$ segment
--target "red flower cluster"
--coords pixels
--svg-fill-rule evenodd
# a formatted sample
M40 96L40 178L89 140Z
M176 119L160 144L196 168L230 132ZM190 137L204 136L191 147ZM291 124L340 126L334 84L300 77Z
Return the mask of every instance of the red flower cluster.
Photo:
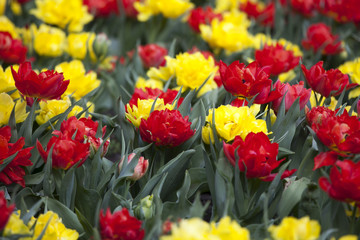
M146 44L148 45L140 46L138 48L138 53L140 57L145 68L155 67L164 66L166 62L165 57L168 53L168 50L156 44Z
M11 129L8 125L4 127L0 128L0 165L3 164L3 160L17 153L16 157L0 172L0 181L8 185L14 182L24 187L26 186L24 181L25 171L22 167L25 166L30 166L34 164L28 159L32 156L30 152L33 147L23 149L25 142L25 140L22 136L16 143L10 143L11 135Z
M333 151L341 155L345 155L356 154L360 153L360 123L359 119L355 116L350 116L345 109L344 113L338 116L336 116L337 111L330 110L325 107L317 107L312 109L307 114L307 119L313 131L314 131L321 142L328 147Z
M299 63L300 57L295 57L292 51L286 50L283 45L278 43L275 45L265 45L263 49L255 51L255 60L259 65L261 67L270 66L270 75L278 75L282 73L287 72L292 69L296 67Z
M113 14L119 15L120 11L119 4L121 4L122 10L125 12L126 16L132 17L136 17L138 13L134 6L133 7L134 2L137 2L141 0L120 0L122 1L114 0L83 0L83 4L88 7L88 11L92 14L93 14L97 17L107 17Z
M66 79L64 82L64 77L62 73L57 73L52 70L48 70L39 74L32 70L31 64L30 62L21 63L17 73L11 66L12 73L15 83L16 88L26 97L36 97L49 100L52 99L59 99L66 90L70 81Z
M290 2L291 6L294 10L307 17L309 17L313 16L316 9L317 9L315 4L314 0L291 0Z
M79 166L81 166L90 154L90 146L93 153L99 150L99 148L103 141L103 138L96 138L96 133L98 126L98 122L94 122L89 118L82 118L78 120L73 116L67 120L63 121L61 125L60 131L55 130L53 133L54 135L47 144L47 150L45 151L39 141L37 141L37 148L44 161L46 162L51 148L53 145L52 160L53 168L68 169L79 162ZM106 153L109 143L109 139L103 146L101 150L103 155ZM105 135L105 126L102 130Z
M147 120L142 119L139 129L140 129L140 134L143 140L147 142L154 142L158 146L169 146L173 147L181 144L186 141L194 135L195 131L190 128L191 124L187 115L184 119L179 110L172 110L166 109L161 111L153 111Z
M145 88L145 90L140 88L135 88L135 90L129 102L130 106L132 107L133 105L137 106L138 99L142 100L143 99L153 99L160 98L164 100L164 104L172 104L174 100L178 93L178 91L169 89L165 92L157 88ZM183 100L182 96L179 99L178 106L180 106Z
M112 214L108 208L105 215L101 210L100 215L100 229L101 239L106 240L143 240L145 232L141 228L142 222L134 217L129 215L128 209L124 208L123 209Z
M331 55L337 54L343 51L343 49L341 46L341 42L338 35L333 35L329 26L328 26L323 23L317 23L309 26L307 30L306 37L306 39L302 40L302 46L306 49L308 50L312 49L315 53L320 51L321 49L322 54Z
M360 22L360 11L359 13L360 6L360 2L357 0L335 0L337 1L331 0L316 0L319 10L324 14L335 19L336 21L341 22L351 22L351 21L356 23Z
M259 64L255 61L251 63L246 67L245 64L236 61L228 66L220 60L220 75L225 89L229 92L235 96L245 97L250 99L256 95L257 95L254 102L260 104L264 104L272 101L282 96L282 94L277 90L271 91L272 80L269 79L270 71L270 66L263 67L259 67Z
M297 98L300 98L300 110L302 110L305 106L309 100L311 95L311 89L308 89L304 88L304 82L301 81L299 84L290 85L289 83L284 84L279 81L277 81L274 86L274 88L278 89L280 91L283 96L273 101L272 107L275 112L278 112L279 109L283 98L285 97L285 111L288 111Z
M275 11L275 7L274 3L270 3L266 5L264 9L260 9L259 5L256 3L250 1L246 1L246 3L244 3L240 4L240 10L246 13L249 17L253 18L260 23L265 26L271 26L271 28L274 24Z
M325 177L321 177L319 180L319 184L322 189L327 192L329 196L337 200L341 201L350 202L355 202L360 205L360 191L357 190L360 189L360 162L355 163L350 160L345 160L343 161L336 161L335 166L332 167L330 171L330 180Z
M0 213L1 211L0 218L0 231L6 226L7 222L15 207L15 205L13 204L8 206L6 201L5 196L3 191L0 191Z
M336 69L331 69L327 71L323 68L323 62L321 61L311 67L308 71L303 64L301 67L307 81L307 82L314 91L320 93L323 97L335 96L340 95L344 88L349 89L353 87L357 86L357 84L349 84L349 78L347 74L343 74L340 70Z
M22 43L21 41L17 39L13 39L10 33L0 31L0 59L6 63L9 64L19 64L25 61L26 57L27 49Z
M259 178L264 181L272 181L276 177L276 173L270 173L274 170L286 159L277 160L278 148L278 143L271 143L267 135L262 132L259 133L249 133L246 137L244 142L240 136L236 136L233 143L229 144L223 143L224 152L226 156L232 165L235 166L236 161L235 154L237 148L237 154L239 158L238 165L240 171L245 172L246 170L246 178ZM296 171L294 168L293 170L284 172L281 178L284 178L292 175Z
M202 24L207 25L211 24L211 21L216 18L220 20L220 22L223 18L221 14L219 14L215 13L211 7L206 7L205 9L200 7L193 9L190 13L190 15L188 19L188 23L191 28L196 32L199 33L200 31L199 27L201 23Z

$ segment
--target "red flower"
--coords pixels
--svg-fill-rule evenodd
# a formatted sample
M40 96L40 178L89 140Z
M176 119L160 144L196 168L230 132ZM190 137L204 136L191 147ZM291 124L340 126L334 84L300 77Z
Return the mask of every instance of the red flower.
M19 64L25 61L26 57L27 49L22 43L21 41L17 39L13 39L10 33L0 31L0 59L9 64Z
M330 197L340 201L350 202L354 201L359 204L360 202L360 191L357 190L360 189L360 162L355 163L350 160L346 160L342 161L336 161L335 166L332 167L330 171L330 180L325 177L321 177L319 180L319 184L322 189L327 192Z
M101 210L100 215L100 231L102 240L142 240L145 234L143 229L141 229L142 222L134 217L129 215L128 209L124 208L123 209L112 214L108 208L105 215Z
M278 148L278 143L271 143L269 139L266 134L261 132L259 133L249 133L246 137L244 142L240 136L236 136L233 143L229 144L223 143L224 152L226 156L232 165L235 166L236 160L235 155L235 151L237 148L237 154L239 158L238 165L240 171L245 172L246 170L246 178L259 178L265 181L271 181L275 178L276 174L270 173L277 168L281 163L285 159L277 160ZM290 171L285 171L281 178L287 177L293 174L297 170L292 170Z
M10 143L11 135L11 129L8 125L4 127L0 128L0 165L3 164L3 160L17 153L16 157L0 172L0 181L8 185L14 182L24 187L25 187L24 177L25 175L25 170L21 167L26 166L31 166L33 163L29 159L31 156L30 150L31 151L33 147L22 149L25 143L25 140L22 136L16 143Z
M296 67L299 63L300 57L295 57L292 51L286 50L281 44L277 43L275 46L271 45L265 45L263 49L255 51L255 60L259 65L261 67L270 66L270 71L271 75L278 75L282 73L287 72L292 69Z
M234 99L231 103L231 106L240 107L244 106L248 106L248 101L247 103L246 99L242 98L238 98Z
M135 9L134 4L136 2L140 2L140 0L122 0L122 7L124 11L126 16L133 18L136 18L138 14L138 11Z
M334 19L339 22L348 22L352 21L357 24L360 20L360 13L358 9L360 8L360 2L357 0L340 0L336 1L332 0L316 0L319 10L324 14Z
M139 129L140 129L140 134L143 140L147 142L155 142L156 145L161 146L177 146L181 144L186 141L194 135L195 131L190 128L191 122L188 121L189 117L187 116L184 118L178 110L172 110L166 109L161 111L153 111L147 120L142 119Z
M138 160L138 162L134 169L134 172L132 176L131 176L127 178L134 181L138 180L144 176L147 170L149 165L149 161L143 157L141 156ZM132 161L136 154L135 153L131 153L128 157L127 162L129 163ZM123 165L124 157L123 157L120 162L119 165L119 171L122 169Z
M247 1L247 2L240 5L240 10L244 12L249 16L255 19L263 25L265 26L269 26L273 27L274 23L275 15L275 7L274 3L270 3L265 6L265 8L261 9L261 7L256 3L250 2L252 1Z
M0 213L1 211L0 218L0 232L6 226L7 222L15 207L15 205L13 204L8 206L5 198L4 193L3 191L0 191Z
M61 96L66 90L70 81L68 80L64 80L63 74L55 72L52 70L48 70L39 74L37 74L32 70L30 61L20 64L18 72L17 72L11 67L13 78L14 76L15 84L16 88L25 96L30 97L36 97L47 100L60 98Z
M88 7L88 11L92 14L93 14L97 17L106 17L112 14L112 13L117 14L119 14L118 0L83 0L83 4Z
M194 9L190 12L190 15L188 19L188 23L191 28L196 32L199 33L200 31L199 27L201 23L202 24L208 25L211 24L211 21L216 18L220 20L220 22L223 18L221 14L219 14L215 13L211 7L209 7L203 8L199 7Z
M308 49L312 49L315 53L321 50L323 54L330 55L338 54L339 53L343 51L343 49L341 46L341 42L338 35L332 35L330 27L329 27L323 23L316 23L318 24L314 24L310 25L308 29L306 34L307 38L303 40L302 39L302 44L305 49L310 50Z
M285 111L288 111L293 104L297 98L300 98L300 110L302 110L305 106L309 100L311 95L311 89L308 89L304 88L304 83L302 80L299 84L291 85L288 83L283 84L279 81L277 81L274 86L276 88L281 92L283 96L273 101L272 107L275 112L278 112L279 109L283 98L284 96L285 98Z
M140 46L138 48L138 53L141 59L143 64L146 68L164 66L166 62L165 57L168 53L167 49L160 46L156 44L146 44L148 45Z
M310 17L314 15L314 11L316 10L316 6L314 0L291 0L290 3L293 9L298 12L307 17Z
M311 88L316 92L320 93L323 97L336 96L341 94L344 88L349 89L353 87L357 86L357 84L349 84L349 78L347 74L343 74L340 70L336 69L331 69L327 71L323 68L323 63L324 62L320 61L308 70L306 68L304 65L301 65L302 70L307 81Z
M343 155L356 154L360 153L360 123L359 119L355 116L349 116L346 110L340 116L336 116L336 112L329 110L324 110L324 107L316 107L307 113L307 118L311 127L316 134L319 139L323 144L339 154Z
M132 107L133 105L137 106L137 102L139 98L140 100L144 99L154 99L154 101L157 97L164 100L164 104L172 104L176 97L178 93L178 91L169 89L165 92L157 88L147 88L146 86L145 90L140 88L135 88L135 90L129 102L130 106ZM179 99L178 106L180 106L183 100L182 96Z
M281 97L281 93L276 90L275 91L271 91L272 80L269 79L270 68L269 66L260 68L256 61L252 62L246 68L245 64L236 61L228 66L220 60L220 75L225 89L229 92L235 96L245 97L250 99L257 95L254 102L260 104L264 104L274 100Z
M89 142L90 144L92 155L94 155L98 150L100 146L103 142L103 138L99 137L99 138L96 137L96 133L98 128L98 122L93 121L90 117L86 118L81 118L78 120L74 115L67 120L63 121L61 125L60 131L54 130L52 135L56 135L60 136L62 133L66 138L71 139L71 138L81 143L85 142ZM106 153L110 142L109 138L104 144L101 151L103 157ZM106 125L102 129L102 137L104 137L106 132ZM75 132L77 134L74 136Z
M313 170L315 170L322 167L327 166L332 166L337 161L338 157L338 153L337 153L333 151L329 151L327 152L322 152L317 155L314 159L314 166Z

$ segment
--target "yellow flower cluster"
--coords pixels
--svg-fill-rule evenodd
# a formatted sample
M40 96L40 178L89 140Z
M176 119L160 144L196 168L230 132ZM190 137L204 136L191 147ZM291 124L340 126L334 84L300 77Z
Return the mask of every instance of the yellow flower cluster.
M137 81L135 85L135 88L143 88L141 89L150 88L157 88L162 90L164 85L162 81L157 80L153 79L146 79L142 77L138 77Z
M189 1L191 0L144 0L146 1L136 2L135 1L134 6L139 13L138 16L138 20L141 21L146 21L151 17L155 15L162 14L164 17L169 18L176 18L182 15L193 8L194 4Z
M47 122L52 118L65 112L72 105L69 97L65 96L64 98L60 100L56 100L40 101L39 104L40 109L35 112L38 114L36 117L36 122L40 125L41 125ZM70 112L67 117L68 118L72 116L76 116L76 115L84 110L81 106L75 105ZM91 108L88 109L89 113L94 111L94 106L89 102L88 101L87 106ZM81 117L85 117L85 113L81 115Z
M217 51L224 49L229 54L247 49L252 47L254 42L253 37L247 30L251 23L248 19L246 14L236 10L232 10L234 11L224 13L221 22L218 18L213 19L210 25L200 25L201 37L213 48Z
M40 235L44 229L47 224L48 225L42 238L40 239L47 240L52 240L56 239L67 240L74 240L78 239L79 235L75 230L70 229L66 228L57 214L51 211L47 211L49 212L40 215L35 223L35 218L32 218L26 226L20 218L19 212L15 212L11 215L7 224L4 230L4 236L23 235L27 235L30 237L24 237L18 238L21 240L36 240ZM33 227L34 223L36 227Z
M21 100L20 99L15 102L12 98L11 96L4 92L0 94L0 126L8 124L10 117L14 107L15 105L15 119L16 123L22 122L25 121L26 117L27 117L28 113L26 113L26 102Z
M93 71L86 73L85 67L81 61L77 60L74 60L70 62L65 62L61 63L55 67L55 71L63 73L65 79L69 79L70 81L67 89L63 95L72 95L77 100L79 100L86 95L92 91L100 86L101 81L97 79L97 74Z
M83 5L82 0L73 0L69 1L65 0L35 0L36 8L29 11L31 13L44 22L48 24L55 25L63 29L67 29L71 32L78 32L82 31L84 25L88 23L93 19L92 15L88 13L87 7Z
M213 114L215 114L214 118L215 122L214 122L217 135L222 139L226 141L230 141L234 140L235 136L241 136L243 140L251 132L257 133L260 132L268 133L266 123L263 119L256 119L250 108L246 106L242 107L236 107L229 105L223 105L217 108L209 110L209 113L206 119L207 123L202 129L202 138L205 143L210 144L210 137L213 144L214 142L214 137L211 125L213 124Z
M34 35L34 41L33 39L34 48L37 53L42 56L53 57L57 57L61 56L64 52L66 48L66 35L61 29L54 27L49 26L45 24L41 24L39 28L33 33Z
M93 47L93 44L96 36L95 33L89 32L82 32L80 33L70 33L67 38L68 48L67 46L67 51L69 55L75 59L81 59L79 60L85 59L86 56L88 52L92 61L95 62L96 58Z
M355 60L346 62L342 65L337 68L341 71L341 72L345 74L349 74L352 82L355 83L360 84L360 58L356 58ZM358 87L354 89L352 89L349 93L349 98L357 98L360 94L360 88Z
M186 53L177 54L176 58L166 57L166 66L158 68L150 68L147 74L150 79L155 80L161 81L165 81L169 80L172 76L176 76L176 82L179 87L182 86L184 90L191 89L191 90L199 88L203 84L206 79L208 79L207 81L198 94L200 95L217 88L214 78L218 68L215 64L214 59L210 57L206 59L200 52L190 53Z
M273 225L269 227L268 231L270 232L271 236L274 240L315 240L319 238L321 230L320 225L317 221L308 219L310 217L304 217L300 219L297 219L293 217L285 217L278 226Z
M183 219L179 224L172 227L171 234L167 236L162 236L159 240L181 240L185 239L198 240L214 240L212 239L221 240L227 240L231 239L242 240L250 240L250 233L246 228L242 228L236 221L232 221L229 217L225 217L220 220L219 224L214 222L210 224L206 222L199 218Z
M132 108L128 103L127 106L127 111L126 116L129 121L136 127L139 127L142 119L146 120L149 116L153 105L155 100L151 99L138 99L137 106L133 105ZM168 109L172 110L175 106L168 104L165 105L163 99L159 98L160 99L157 99L155 104L154 106L154 110L161 110Z

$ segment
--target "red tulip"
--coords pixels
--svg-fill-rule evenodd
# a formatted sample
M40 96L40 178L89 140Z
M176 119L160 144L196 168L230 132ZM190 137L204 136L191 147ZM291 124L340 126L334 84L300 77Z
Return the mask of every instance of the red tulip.
M264 9L260 9L262 8L256 3L250 1L246 1L246 3L244 3L240 4L240 10L244 12L249 16L259 22L263 25L266 26L271 26L271 28L274 24L275 14L275 7L274 3L270 3L265 6Z
M93 14L97 17L106 17L112 14L112 13L117 14L119 14L118 0L83 0L83 4L88 7L88 11L92 14Z
M307 31L306 35L306 39L302 40L302 44L305 49L310 50L308 49L312 49L315 53L321 50L323 54L330 55L338 54L339 53L343 51L343 49L341 46L341 42L338 35L332 35L330 27L329 27L323 23L316 23L318 24L314 24L310 25Z
M221 14L215 13L211 7L209 7L203 8L199 7L194 9L190 12L190 15L188 19L188 23L191 28L196 32L199 33L200 31L200 27L199 29L200 24L210 25L212 20L214 19L218 19L221 21L223 17L222 16Z
M330 171L330 179L323 177L320 178L319 181L320 188L326 192L327 192L330 197L340 201L351 202L355 201L358 205L360 202L360 191L357 190L360 189L360 162L355 163L350 160L345 160L343 161L336 161L335 166L332 167Z
M239 107L248 106L248 101L247 103L246 99L242 98L238 98L234 99L231 103L231 106Z
M123 0L121 1L122 5L122 8L125 13L125 15L132 18L136 18L138 14L138 11L135 9L134 4L136 2L140 2L140 0Z
M245 172L246 170L246 178L259 178L265 181L271 181L275 178L276 174L270 173L277 168L284 160L277 160L278 148L278 143L271 143L269 139L266 134L261 132L259 133L249 133L246 137L244 142L240 136L236 136L232 144L223 143L224 152L227 158L234 167L236 163L235 152L237 148L237 154L239 158L238 165L240 171ZM297 170L292 170L290 171L285 171L281 178L287 177L293 174Z
M0 172L0 181L8 185L14 182L24 187L25 187L24 177L25 175L25 171L22 167L26 166L30 166L34 164L28 159L32 156L30 152L33 147L22 149L25 143L25 139L22 137L14 143L10 143L11 135L11 129L8 125L4 127L0 128L0 165L3 164L3 160L17 153L16 157Z
M299 63L300 57L295 57L292 51L289 51L284 48L284 46L278 43L275 46L271 45L265 45L263 49L255 51L255 59L257 63L258 63L260 67L270 66L270 75L278 75L282 73L287 72L292 69L296 67Z
M324 110L324 107L316 107L307 113L307 118L312 129L316 134L319 139L323 144L339 154L345 155L356 154L360 153L360 123L359 119L355 116L350 116L345 109L342 115L337 116L335 111L328 110Z
M353 87L357 86L357 84L349 84L349 78L347 74L343 74L340 70L336 69L331 69L327 71L323 68L323 63L324 62L320 61L308 70L306 68L304 65L300 65L305 76L307 82L314 91L320 93L323 97L336 96L341 94L344 88L349 89Z
M59 99L66 90L70 81L68 80L64 80L63 74L55 72L52 70L48 70L39 74L37 74L32 70L30 62L26 62L19 65L18 73L11 67L13 77L14 77L16 87L24 96L29 97L36 97L49 100L52 99Z
M78 120L74 115L67 120L63 121L61 125L60 131L54 130L52 135L56 135L60 136L62 133L66 138L71 139L71 138L81 143L88 142L90 143L90 145L92 156L96 153L103 142L103 138L106 132L106 125L102 129L102 137L97 138L96 135L98 127L98 122L92 120L90 117L86 118L81 118ZM109 138L104 144L101 150L101 156L105 155L108 149L110 142Z
M316 9L316 5L314 1L315 0L291 0L290 3L293 9L303 15L307 17L309 17L313 16Z
M169 89L165 92L157 88L153 89L154 88L144 88L146 89L135 88L135 90L129 102L130 106L132 107L133 105L137 106L137 103L138 99L154 99L154 101L157 97L164 100L164 104L172 104L176 97L178 93L178 91ZM183 100L182 96L179 99L178 106L180 106Z
M254 102L260 104L264 104L272 101L282 96L277 90L271 91L272 80L269 79L270 70L270 66L263 67L259 67L258 63L255 61L251 63L246 67L245 64L236 61L228 66L220 60L220 75L225 89L229 92L235 96L244 97L250 99L257 95Z
M0 213L1 211L0 218L0 231L2 231L6 225L10 216L12 213L15 207L15 204L7 205L7 201L6 201L4 192L2 191L0 191Z
M21 41L17 39L13 39L10 33L0 31L0 59L6 63L9 64L19 64L24 62L26 58L27 48L23 45Z
M187 115L184 119L179 110L172 110L166 109L161 111L153 111L147 120L141 119L140 130L140 134L143 140L147 142L153 142L159 146L177 146L181 144L186 141L194 135L195 131L190 128L191 124Z
M102 240L142 240L145 234L143 229L141 229L142 222L132 216L130 216L128 211L125 207L123 209L112 214L108 208L105 215L101 210L100 215L100 232Z
M317 155L314 159L314 166L313 170L315 170L322 167L327 166L332 166L337 161L339 154L333 151L329 151L327 152L322 152Z
M141 59L143 64L146 68L164 66L166 62L165 57L168 53L167 49L160 46L156 44L146 44L148 45L140 46L138 48L138 53Z
M283 98L284 96L285 98L285 111L288 111L293 104L297 98L300 98L299 105L301 110L303 109L309 100L311 95L311 89L308 89L304 88L304 82L301 81L299 84L289 85L291 84L287 83L284 84L279 81L277 81L274 86L276 88L281 92L283 96L273 101L272 107L275 112L278 112L279 109Z
M360 7L360 2L357 0L341 0L337 1L331 0L316 0L319 10L324 14L335 19L336 21L341 22L352 22L356 23L360 22L360 13L358 10Z
M141 156L138 160L138 162L134 169L134 172L132 176L128 177L128 179L135 181L136 181L143 177L145 174L147 170L149 165L149 161L145 159L145 158ZM127 162L129 163L132 161L136 154L135 153L131 153L128 157ZM121 160L121 161L119 164L119 170L121 170L123 166L124 156Z

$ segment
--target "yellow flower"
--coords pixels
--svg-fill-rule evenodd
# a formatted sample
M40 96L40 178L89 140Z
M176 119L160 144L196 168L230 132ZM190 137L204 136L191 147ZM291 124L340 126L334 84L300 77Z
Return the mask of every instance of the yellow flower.
M67 89L63 95L69 95L73 94L72 96L77 100L79 100L87 94L100 86L101 81L97 79L97 75L95 72L91 71L87 73L84 66L82 62L78 60L74 60L70 62L64 62L60 64L55 67L55 71L63 73L65 79L69 79L70 82Z
M231 11L239 8L240 3L246 2L246 0L216 0L215 9L215 11L220 12Z
M27 112L26 114L26 102L21 100L17 100L15 103L11 96L6 93L0 93L0 125L4 125L8 124L10 117L12 111L15 105L15 119L16 123L23 122L26 118L28 114Z
M68 28L69 31L74 32L78 32L82 31L84 25L88 23L93 19L92 15L87 12L87 7L82 4L82 0L70 0L72 1L64 0L36 0L35 3L37 8L30 10L30 13L34 15L46 23L58 26L63 29Z
M209 144L209 138L210 136L213 143L214 139L213 134L211 126L213 122L213 115L215 111L215 127L217 135L222 139L229 141L234 140L235 136L240 135L244 139L251 132L257 133L258 132L263 132L267 134L267 129L266 122L260 119L256 119L249 107L246 106L242 107L236 107L229 105L222 105L214 110L212 109L209 110L209 114L206 119L207 125L203 127L202 132L202 138L205 143Z
M274 240L314 240L319 238L321 229L320 225L316 220L310 220L307 216L300 219L297 219L293 217L287 217L283 219L279 226L271 225L268 229L271 235Z
M145 89L146 87L149 88L157 88L162 90L164 85L161 81L153 79L149 79L147 80L142 77L138 77L137 81L135 85L135 88L140 88Z
M66 48L66 36L64 32L60 29L53 27L51 27L45 24L42 24L38 30L36 32L34 36L34 48L37 53L42 56L53 57L57 57L62 55Z
M77 240L79 236L78 232L74 230L66 228L57 214L51 211L48 211L48 212L39 216L35 225L33 238L34 240L38 238L49 221L49 223L42 238L42 240L53 240L57 239L66 240Z
M341 72L345 74L349 74L352 82L355 83L360 84L360 58L354 59L356 60L346 62L342 65L338 67L338 68ZM357 88L353 89L349 92L349 98L357 98L360 94L360 87L355 87Z
M13 0L11 1L10 2L10 8L13 13L15 14L13 15L20 16L22 14L22 10L21 5L17 0Z
M249 33L247 29L250 25L251 22L248 20L246 14L235 10L231 12L227 12L223 14L223 20L221 21L217 18L212 20L211 25L200 25L201 37L213 48L217 51L222 49L226 50L226 53L229 54L249 48L253 46L253 36Z
M138 20L141 21L146 21L151 17L155 15L162 14L164 17L169 18L176 18L182 15L186 12L192 9L195 6L188 0L146 0L142 2L136 2L135 1L134 6L139 13L138 16Z
M293 52L295 56L303 56L303 54L299 46L293 43L282 38L278 40L273 39L269 36L266 35L262 33L258 33L260 34L256 34L254 38L254 48L257 49L261 49L265 44L270 45L274 45L278 43L285 47L285 49Z
M160 67L158 68L152 67L148 70L147 75L150 79L152 79L162 81L167 81L172 77L175 75L176 61L176 59L166 56L166 66Z
M96 35L93 33L81 32L83 33L70 33L67 38L68 43L68 47L67 51L71 57L75 58L76 59L85 59L85 58L88 52L90 54L91 60L95 62L96 61L96 57L94 53L93 47L93 43L95 39Z
M294 70L290 70L290 71L283 73L281 73L278 77L278 78L282 83L291 81L292 80L296 77L296 74Z
M37 26L33 23L32 23L28 26L30 27L17 28L17 32L20 36L24 45L28 48L29 52L32 53L33 49L33 42L36 34L38 30Z
M197 240L204 240L209 239L209 233L211 229L209 223L206 222L199 218L193 218L189 219L182 219L178 225L174 224L173 225L171 229L171 235L165 236L160 237L160 240L182 240L186 239Z
M132 123L135 127L139 127L142 119L146 120L149 116L153 105L155 100L151 99L146 99L142 100L138 99L137 106L133 105L132 108L128 103L126 107L127 111L126 116L128 120L132 122ZM174 108L172 105L168 104L165 105L163 99L159 98L156 102L154 108L154 110L161 110L168 109L172 110Z
M200 95L205 92L218 88L214 80L215 73L216 73L218 68L215 65L213 58L209 57L207 60L200 52L196 52L191 54L187 53L178 54L174 62L175 67L175 71L176 81L178 86L183 86L183 90L189 89L193 90L199 88L204 82L208 78L209 78L206 83L201 90ZM171 57L166 57L166 60L169 61Z
M236 221L232 221L230 217L226 217L222 218L219 223L215 224L216 223L211 223L211 232L210 234L217 237L217 239L232 240L250 240L250 233L246 228L242 228Z
M0 0L0 15L4 15L6 8L6 2L8 1L4 0Z
M5 16L0 16L0 31L7 32L9 32L12 37L15 38L19 38L17 31L16 33L16 28L14 24Z
M338 102L335 97L331 97L330 101L332 101L328 104L325 104L325 102L326 98L322 98L322 99L318 106L325 106L331 110L333 110L334 111ZM313 91L311 92L310 103L312 108L317 106L316 101L315 94L319 102L320 98L321 100L321 96L320 94ZM349 112L351 108L351 106L349 105L344 108ZM352 116L356 116L357 114L354 110L352 113Z
M39 104L40 109L35 112L39 114L36 117L36 122L40 125L41 125L47 122L52 118L63 113L71 106L71 102L69 97L67 96L63 98L65 99L57 100L40 101ZM72 116L75 116L79 113L84 110L83 108L77 105L73 107L73 108L66 118L68 118ZM91 106L88 110L89 112L93 112L94 108L89 101L86 105ZM85 117L85 112L84 114L80 117Z
M14 80L12 75L11 68L10 66L5 69L5 71L4 71L1 65L0 68L0 93L6 92L5 93L12 91L17 89L16 88ZM15 92L11 94L11 96L13 99L20 98L20 95L18 91L15 91ZM18 69L18 65L13 65L14 70L17 71Z
M340 236L339 240L358 240L358 237L355 235L345 235L341 237Z
M32 225L29 225L34 223L34 221L30 221L27 227L24 223L20 218L20 211L18 211L12 213L4 229L3 236L8 237L10 237L14 235L29 235L29 237L23 237L19 239L22 240L31 240L32 231L30 230L31 226Z

